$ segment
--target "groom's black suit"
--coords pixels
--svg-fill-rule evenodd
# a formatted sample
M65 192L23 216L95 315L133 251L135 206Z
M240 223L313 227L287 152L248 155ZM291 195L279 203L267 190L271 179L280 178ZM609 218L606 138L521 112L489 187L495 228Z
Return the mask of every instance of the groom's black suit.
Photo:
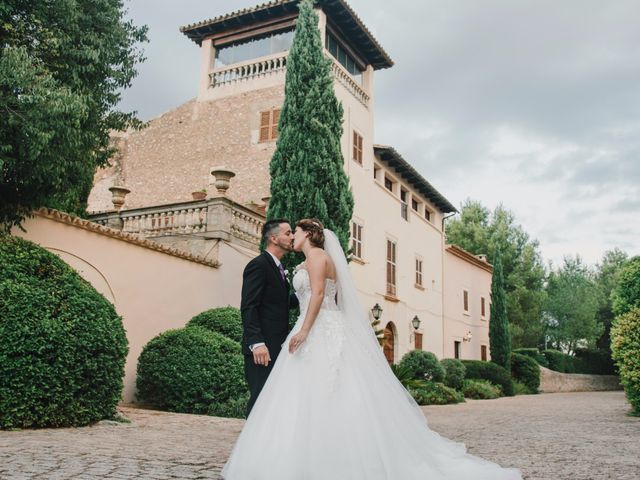
M297 305L297 297L290 295L290 288L287 279L283 280L280 272L272 256L264 250L260 255L249 262L244 270L241 300L241 312L243 323L243 336L242 347L245 360L245 374L250 392L250 397L247 410L248 415L260 393L274 364L289 331L289 307ZM270 355L271 361L267 367L255 364L250 346L261 342L265 343Z

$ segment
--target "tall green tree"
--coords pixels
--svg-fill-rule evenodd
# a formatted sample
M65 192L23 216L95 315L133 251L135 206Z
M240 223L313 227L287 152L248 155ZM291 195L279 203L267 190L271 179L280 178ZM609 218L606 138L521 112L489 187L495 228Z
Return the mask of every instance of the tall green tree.
M619 274L618 283L615 288L612 295L613 311L617 317L636 308L640 308L640 256L635 256L628 261L621 270Z
M489 328L489 336L491 356L491 361L511 371L510 365L511 361L511 340L508 321L507 308L507 301L504 283L503 270L500 250L495 252L493 264L493 270L491 294L491 302Z
M544 283L545 277L545 270L537 241L531 239L516 220L512 212L500 205L492 212L478 201L468 200L461 205L460 216L449 220L446 227L447 242L458 245L474 254L486 254L490 263L494 263L497 250L501 252L510 329L514 347L537 347L542 345L544 340L544 326L542 320L542 309L545 297Z
M547 333L553 346L568 353L574 353L577 347L593 347L604 329L602 325L598 320L598 310L599 306L598 291L593 275L579 257L572 257L566 256L562 267L557 270L550 272L547 282L547 299L545 310L548 328Z
M268 211L268 218L287 218L293 221L303 218L315 217L322 221L326 227L336 232L343 246L347 251L349 236L349 224L353 211L353 199L346 176L340 142L342 131L343 108L335 96L330 68L330 60L324 57L318 24L318 18L311 0L303 0L299 5L299 14L292 46L288 55L285 91L285 98L279 121L279 138L270 164L271 184L271 198ZM284 260L288 267L297 260L290 258Z
M615 249L604 253L601 263L596 266L596 275L595 280L598 291L599 305L597 316L604 329L603 333L596 342L596 346L601 350L610 351L610 331L614 317L612 295L619 283L621 271L628 261L628 255L620 249Z
M5 231L18 224L35 208L47 206L61 209L71 213L83 214L96 168L106 164L113 152L109 144L109 132L139 125L134 113L125 113L117 109L122 90L129 87L136 74L136 64L144 60L137 44L146 40L146 27L137 27L124 18L123 2L119 0L4 0L0 5L0 165L0 224Z

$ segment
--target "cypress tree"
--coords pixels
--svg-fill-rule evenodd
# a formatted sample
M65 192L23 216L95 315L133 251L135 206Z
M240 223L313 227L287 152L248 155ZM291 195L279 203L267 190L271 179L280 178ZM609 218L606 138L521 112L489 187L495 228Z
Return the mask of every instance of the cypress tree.
M299 5L299 14L292 46L288 56L285 89L285 98L279 121L279 138L270 164L271 186L271 198L268 211L268 218L288 218L292 223L302 218L315 217L337 234L345 251L348 247L351 217L353 212L353 199L345 172L341 144L343 109L335 95L330 67L331 61L324 56L317 17L311 0L303 0ZM288 268L300 259L288 257L283 260Z
M492 299L490 312L489 335L491 358L493 362L505 368L510 372L511 343L507 312L506 295L505 290L502 263L499 249L496 253L493 266L493 270L491 294Z

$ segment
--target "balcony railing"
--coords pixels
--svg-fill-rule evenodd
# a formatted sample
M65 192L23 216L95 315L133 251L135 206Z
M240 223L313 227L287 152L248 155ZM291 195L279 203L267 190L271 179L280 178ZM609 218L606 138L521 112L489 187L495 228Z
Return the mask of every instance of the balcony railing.
M286 71L288 51L274 55L215 69L209 75L209 82L210 88L217 88L236 84L257 78L263 78ZM325 55L331 59L331 72L335 79L339 82L361 103L368 108L370 97L365 91L341 65L331 57L332 56L325 50Z
M229 85L250 79L263 77L275 74L284 71L286 67L288 51L269 57L264 57L259 59L232 65L214 70L209 74L210 82L210 87L213 88Z
M261 214L236 203L224 196L200 201L194 201L157 206L131 209L92 215L90 219L97 223L150 239L173 236L194 236L208 238L218 238L237 243L241 243L251 248L258 249L264 218Z

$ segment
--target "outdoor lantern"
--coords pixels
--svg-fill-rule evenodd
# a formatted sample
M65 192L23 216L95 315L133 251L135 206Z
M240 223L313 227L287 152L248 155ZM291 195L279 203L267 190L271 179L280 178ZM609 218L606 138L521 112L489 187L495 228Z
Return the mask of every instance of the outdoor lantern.
M421 322L421 321L417 315L415 315L411 322L414 329L417 330L419 329Z
M371 310L373 316L377 321L380 318L383 310L377 302Z

